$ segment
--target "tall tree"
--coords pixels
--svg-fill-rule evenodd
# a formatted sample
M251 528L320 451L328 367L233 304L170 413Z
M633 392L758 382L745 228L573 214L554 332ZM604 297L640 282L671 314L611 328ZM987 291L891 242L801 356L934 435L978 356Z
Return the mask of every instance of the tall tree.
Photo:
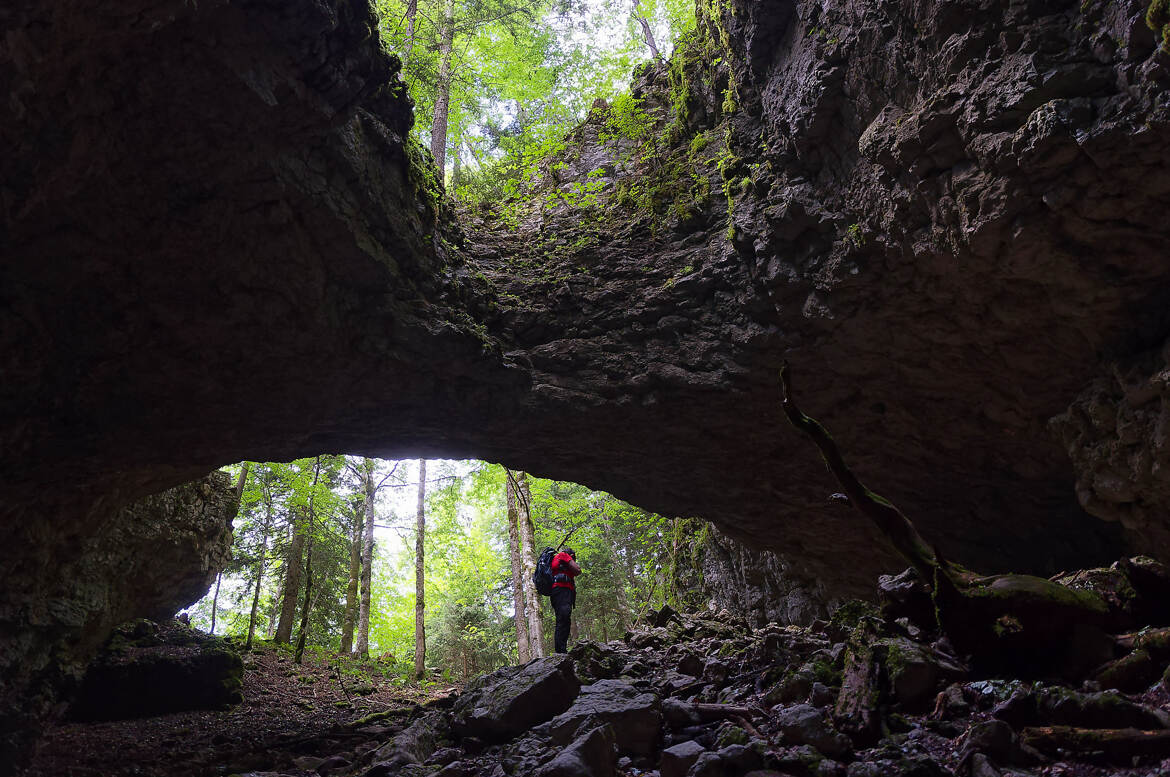
M451 69L455 31L455 0L444 0L444 7L439 36L439 63L435 89L434 111L431 132L431 151L440 174L444 175L445 167L449 112L452 80L452 73Z
M360 582L361 586L356 643L353 652L367 658L369 649L372 567L374 551L375 505L378 492L393 476L399 467L396 462L381 479L375 482L377 462L373 459L363 458L359 464L348 463L349 470L358 476L362 484L365 513L363 532L362 565Z
M415 625L415 650L414 673L417 680L421 680L425 673L425 656L426 650L425 627L425 589L424 566L425 512L426 474L426 459L419 459L418 496L416 526L416 556L415 560L416 580Z
M306 534L297 509L293 508L290 512L290 519L289 529L291 534L284 565L284 580L279 611L279 618L274 638L277 643L290 644L292 631L300 589L303 559Z
M660 59L661 55L655 41L654 35L649 20L641 7L640 0L633 0L633 6L632 13L633 17L641 27L644 41L646 45L649 49L654 59Z
M362 549L365 503L364 493L351 503L350 518L350 554L349 577L346 592L345 614L343 618L340 651L343 655L352 653L354 628L358 607L359 586L362 569Z
M515 474L514 483L517 489L518 516L522 570L521 583L524 592L525 608L528 619L529 654L532 658L545 656L543 629L543 621L540 608L540 598L536 591L533 580L537 558L535 548L535 529L532 513L532 497L526 473L520 472Z
M241 503L249 471L250 463L248 462L242 462L241 469L237 481L235 489L236 500L238 505Z
M214 593L211 610L211 623L209 633L215 635L218 601L222 579L222 571L216 575L216 579Z
M312 487L309 492L308 503L306 510L308 518L308 537L306 551L305 571L304 575L305 583L304 601L294 658L294 663L298 664L302 662L304 650L306 645L309 628L309 617L313 599L313 573L312 562L316 513L315 509L316 497L316 489L320 479L321 469L321 458L319 455L314 462Z
M505 469L505 491L511 565L515 628L516 632L518 659L520 663L527 663L531 658L528 618L523 581L524 571L520 539L518 502L515 486L515 480L510 470Z
M251 650L255 631L257 614L267 558L267 545L269 532L271 528L273 515L272 475L271 468L267 468L261 480L261 493L264 505L264 518L262 524L261 538L258 549L258 557L253 587L253 597L250 610L248 630L245 645L245 650Z
M408 0L405 14L406 30L406 37L403 45L402 66L402 72L407 72L415 42L418 11L418 0Z
M374 460L366 458L362 462L365 516L362 558L361 585L357 639L354 651L364 658L369 656L369 632L371 597L372 563L374 548L374 529L376 488L374 484Z
M209 633L214 635L216 630L218 603L223 575L222 569L216 576L215 588L211 608L211 623ZM237 480L235 487L235 495L237 507L241 504L249 470L249 462L243 462Z

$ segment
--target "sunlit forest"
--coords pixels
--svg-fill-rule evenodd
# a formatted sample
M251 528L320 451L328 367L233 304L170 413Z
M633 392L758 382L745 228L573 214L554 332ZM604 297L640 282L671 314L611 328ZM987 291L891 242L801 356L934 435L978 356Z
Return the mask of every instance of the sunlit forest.
M323 456L286 463L255 463L233 469L237 480L244 476L231 561L207 595L188 610L193 626L244 641L272 640L306 649L371 657L398 668L404 681L412 679L416 657L417 562L421 535L426 675L461 679L520 660L521 643L542 655L552 651L552 612L547 602L530 596L526 606L517 582L529 585L537 554L545 547L573 546L583 571L573 623L573 638L606 641L621 637L639 616L672 597L672 560L683 543L672 521L583 486L538 478L479 461L428 461L420 488L419 461L390 461L341 456ZM523 622L535 601L540 633L535 639L517 631L517 604ZM526 525L532 542L517 542Z

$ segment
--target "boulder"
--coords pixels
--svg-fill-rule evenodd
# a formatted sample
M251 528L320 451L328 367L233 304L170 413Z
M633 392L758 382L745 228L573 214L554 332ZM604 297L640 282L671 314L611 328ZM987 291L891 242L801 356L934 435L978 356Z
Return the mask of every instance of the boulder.
M648 631L641 631L633 633L627 635L626 641L632 648L640 650L655 648L668 644L672 641L671 634L663 627L656 627Z
M1004 721L1017 729L1026 726L1072 726L1090 728L1113 728L1161 729L1170 727L1170 717L1166 712L1141 705L1113 692L1083 693L1060 687L1018 690L1006 701L996 707L993 712L994 717Z
M686 777L723 777L729 774L740 774L763 766L763 758L760 753L752 748L742 745L730 745L713 752L706 752L701 754L688 772Z
M706 750L702 745L695 741L689 740L675 745L663 751L659 767L660 777L685 777L690 768Z
M875 655L881 660L885 668L891 697L904 706L916 710L933 701L942 682L962 679L966 674L966 670L948 658L922 645L904 637L890 637L877 640L874 644Z
M421 716L375 751L372 757L383 766L396 768L411 764L421 764L427 761L435 752L439 741L448 731L445 714L435 711Z
M919 627L928 630L936 627L934 608L929 587L922 582L916 571L911 567L896 575L880 575L878 579L877 595L882 615L886 619L891 621L905 617Z
M769 689L765 697L766 702L772 704L788 704L800 701L808 698L813 687L817 682L812 671L801 668L785 675L776 685Z
M1005 721L992 719L975 724L965 733L959 755L960 763L967 768L974 770L978 755L982 755L999 764L1031 765L1041 760L1041 756L1030 748L1022 746L1015 731Z
M595 725L608 724L612 726L618 750L624 754L647 756L657 752L661 741L663 719L659 696L642 691L630 684L619 680L604 680L583 687L570 708L551 720L550 730L555 739L562 741L576 735L588 721Z
M537 770L536 777L613 777L617 760L614 731L610 725L606 724L592 729L579 737L557 755L554 759Z
M799 745L804 744L810 745L825 755L838 759L852 755L853 749L852 743L848 736L838 731L828 718L824 710L805 704L774 710L774 721L784 735L786 742Z
M457 700L452 710L452 726L458 735L479 737L489 741L506 740L567 710L579 694L580 683L574 672L573 660L567 655L556 655L535 660L521 667L503 669L478 679Z
M610 645L587 640L582 640L575 645L569 654L575 662L576 670L579 676L584 679L607 679L617 677L620 673L626 661L625 657Z
M702 673L704 664L701 658L694 653L688 651L683 654L678 663L678 672L685 675L696 677Z
M834 705L837 698L837 693L825 685L819 682L815 682L810 691L808 697L808 701L812 706L826 708Z
M243 663L238 653L224 640L195 631L175 621L160 626L149 621L138 621L119 628L87 671L79 693L70 710L71 716L78 720L110 720L148 716L187 710L224 709L242 701Z
M671 621L679 618L679 613L672 607L668 604L664 604L661 609L652 613L649 620L653 627L665 627Z
M467 765L459 761L455 761L445 766L433 775L436 777L473 777L475 774L474 768Z

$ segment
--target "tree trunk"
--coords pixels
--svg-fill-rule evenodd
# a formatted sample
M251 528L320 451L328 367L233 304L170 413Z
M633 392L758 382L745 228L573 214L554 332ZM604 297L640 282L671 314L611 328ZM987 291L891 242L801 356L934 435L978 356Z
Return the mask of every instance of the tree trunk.
M404 47L404 51L401 59L402 63L401 73L405 74L412 52L415 41L416 31L416 22L418 6L418 0L408 0L406 12L407 33Z
M833 439L819 422L801 413L792 395L790 374L786 364L780 371L782 394L782 409L791 424L810 438L819 449L829 469L839 482L852 505L870 519L895 548L915 569L923 581L933 581L940 562L931 546L921 537L910 520L889 501L866 488L846 465Z
M217 608L218 600L222 579L222 571L216 575L215 591L213 597L210 630L210 634L215 635L217 619ZM243 462L235 487L235 497L238 506L242 500L242 496L249 470L249 462Z
M879 636L868 621L863 620L847 640L842 684L834 710L834 716L840 728L860 743L870 744L878 740L881 730L881 719L878 704L880 697L881 668L874 655L873 643Z
M211 616L210 634L214 636L216 627L217 605L220 589L222 577L222 572L216 575L215 591L213 597Z
M253 642L260 593L266 565L267 541L272 519L272 507L271 498L265 488L265 517L260 545L257 572L254 584L253 599L250 612L248 631L244 650L250 650Z
M300 624L294 659L294 663L298 664L302 662L309 626L309 617L313 602L312 591L313 583L312 566L313 538L315 527L315 497L320 475L321 456L317 456L314 466L314 477L307 510L308 514L308 524L305 569L305 592Z
M440 34L439 64L436 84L435 105L431 133L431 150L441 180L445 180L446 150L451 81L451 64L454 34L454 0L446 0L444 4L444 16Z
M533 579L537 557L535 550L534 527L531 511L531 495L527 475L519 471L515 476L515 485L517 489L517 504L519 509L518 526L520 534L522 571L521 583L524 591L525 609L528 620L529 652L531 659L545 656L543 629L540 606L540 596L536 591Z
M285 573L279 619L274 638L277 643L288 644L291 640L292 630L300 588L305 537L301 523L295 510L292 514L293 519L291 529L293 535L290 541L285 563Z
M309 625L313 579L312 572L312 560L313 542L311 534L307 542L305 565L305 592L297 641L295 650L294 663L301 665L306 644ZM313 517L310 509L310 532L312 531Z
M249 470L250 462L243 462L237 481L235 489L235 493L237 504L239 504L242 500L242 496Z
M425 609L424 560L426 460L419 459L419 477L416 528L416 557L415 561L416 581L415 625L415 656L414 673L417 680L421 680L425 673Z
M1107 638L1103 630L1114 624L1116 615L1104 597L1090 590L1075 590L1043 578L1018 574L982 576L947 560L919 534L911 521L894 504L866 488L846 465L836 445L823 426L801 412L794 401L788 364L780 369L782 409L790 423L812 440L855 509L869 518L892 545L912 565L922 580L931 587L937 625L961 654L968 654L978 671L1011 673L1017 676L1050 676L1054 673L1074 680L1101 663L1098 657L1083 646Z
M1093 754L1093 762L1105 761L1118 766L1132 766L1139 757L1160 760L1170 756L1170 730L1109 729L1079 728L1069 726L1025 727L1020 733L1021 743L1055 759L1065 760L1071 754L1083 755Z
M518 519L519 514L513 474L505 468L505 489L511 562L515 628L517 637L518 661L522 664L527 663L532 658L523 581L524 576Z
M277 626L278 615L280 608L275 599L269 604L267 613L268 622L265 631L267 639L274 640ZM283 566L280 573L280 582L277 586L278 589L283 590L284 582L286 575Z
M451 145L452 161L452 171L450 188L453 193L457 192L460 180L461 170L461 156L462 134L462 128L457 124L453 132L454 140Z
M346 595L346 602L343 620L340 650L342 654L352 653L354 628L358 607L359 583L362 571L361 554L363 535L364 496L363 503L355 506L352 515L349 576Z
M633 15L635 19L640 25L642 29L644 40L655 59L660 59L661 55L657 46L648 20L642 11L639 0L633 0Z
M374 470L374 461L367 458L363 460L365 500L365 519L362 558L361 587L357 641L354 652L364 658L368 657L372 570L372 559L374 551L374 542L375 504L376 488L373 480Z

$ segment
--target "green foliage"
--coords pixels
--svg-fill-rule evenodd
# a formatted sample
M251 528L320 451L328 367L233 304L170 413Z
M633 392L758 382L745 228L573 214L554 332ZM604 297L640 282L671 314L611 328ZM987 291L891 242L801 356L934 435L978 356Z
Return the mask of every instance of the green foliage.
M597 169L589 173L586 181L575 181L570 183L567 188L562 188L551 193L546 199L546 204L552 205L556 201L564 202L572 206L585 209L594 208L599 205L598 194L609 186L606 182L598 179L605 174L603 170Z
M505 180L523 173L535 155L530 147L564 135L583 118L595 99L621 92L635 63L648 57L627 5L615 2L577 4L561 0L454 0L454 40L448 128L449 161L458 156L462 165L452 187L457 196L476 202L490 202L499 197ZM379 30L385 47L404 59L403 76L416 105L416 137L429 147L436 98L445 0L419 0L413 27L407 17L408 0L374 0L380 17ZM641 7L656 29L675 39L694 25L694 12L689 0L642 0Z
M857 247L863 246L865 242L865 237L860 223L853 223L846 229L847 240L853 245Z
M347 467L345 456L324 456L287 463L252 463L236 528L235 558L225 576L218 606L217 630L240 642L247 629L253 582L260 558L266 561L257 638L262 639L280 603L280 587L289 542L295 531L312 532L314 589L307 652L332 666L351 694L378 681L412 682L415 598L413 485L409 466L401 463L390 478L390 464L379 463L376 470L389 484L407 486L399 499L410 503L397 511L378 506L378 529L373 570L369 660L337 655L349 573L349 545L356 517L362 515L360 465ZM448 679L463 679L517 661L503 469L483 462L436 462L429 466L425 551L427 662ZM670 579L682 536L671 521L580 485L529 478L537 548L568 540L584 569L575 614L576 638L606 641L620 637L642 613L667 601L679 602L679 586ZM210 596L191 610L196 626L209 626ZM553 628L552 609L540 601L550 651ZM313 522L297 519L311 509ZM687 535L704 538L702 529Z
M692 156L699 154L709 145L710 141L709 133L705 132L701 132L693 136L689 145L689 149Z
M296 533L303 534L313 547L314 606L311 610L308 644L324 647L335 643L343 614L345 589L348 580L349 528L353 510L346 493L343 456L322 456L285 463L252 463L234 526L232 558L224 572L217 608L216 634L244 636L247 632L258 569L263 564L264 571L258 603L257 638L263 636L280 602L280 582L284 575L289 544ZM212 597L208 595L190 608L192 624L203 629L210 629ZM314 520L305 519L311 513Z
M1146 17L1146 22L1149 28L1157 34L1161 42L1161 49L1170 54L1170 0L1152 0L1147 10Z
M751 178L742 179L740 186L736 187L736 177L744 171L744 161L736 155L732 147L732 137L730 128L726 128L724 135L724 147L717 159L717 166L723 182L723 191L727 204L727 227L726 238L730 241L734 240L736 232L734 220L735 195L744 191L742 181L746 181L750 188Z
M603 127L599 132L599 139L604 143L612 143L623 138L633 141L640 146L652 139L653 120L641 106L642 100L635 98L627 92L616 97L610 104L606 113Z
M603 641L620 637L646 609L660 606L666 600L668 563L665 540L671 524L667 519L632 506L609 495L577 485L533 478L531 488L538 547L556 546L568 535L567 544L575 549L584 574L578 579L578 596L574 619L580 637ZM552 629L551 611L546 610L546 636L551 639Z

